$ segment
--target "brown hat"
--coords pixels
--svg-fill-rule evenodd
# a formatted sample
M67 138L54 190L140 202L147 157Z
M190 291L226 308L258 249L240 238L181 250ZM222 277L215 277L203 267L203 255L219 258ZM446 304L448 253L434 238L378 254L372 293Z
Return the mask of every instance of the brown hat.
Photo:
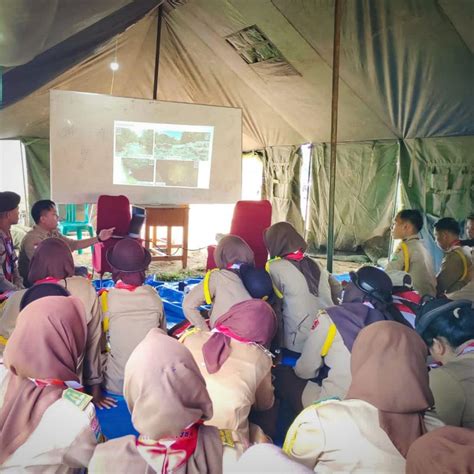
M17 193L8 191L0 192L0 212L6 212L11 211L17 208L20 202L21 198Z
M151 255L148 250L138 243L138 241L130 238L125 238L119 241L112 247L107 250L106 258L111 267L122 272L141 272L147 269L151 261Z

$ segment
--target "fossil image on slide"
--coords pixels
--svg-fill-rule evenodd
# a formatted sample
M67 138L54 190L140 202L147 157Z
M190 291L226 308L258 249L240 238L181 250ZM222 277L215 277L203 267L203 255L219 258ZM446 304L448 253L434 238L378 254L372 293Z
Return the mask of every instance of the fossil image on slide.
M170 187L209 188L213 135L214 128L209 126L182 125L172 124L156 124L132 122L115 122L114 163L114 184Z

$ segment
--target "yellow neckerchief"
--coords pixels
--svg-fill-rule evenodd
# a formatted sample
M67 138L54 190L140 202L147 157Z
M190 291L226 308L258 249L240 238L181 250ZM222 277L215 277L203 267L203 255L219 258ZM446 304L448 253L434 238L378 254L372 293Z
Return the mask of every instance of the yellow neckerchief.
M265 269L270 275L270 264L275 261L280 260L281 260L281 257L277 256L267 261L265 265ZM281 299L283 298L283 293L276 287L274 283L273 284L273 289L276 296Z
M108 331L109 329L108 305L108 291L106 290L101 293L100 298L103 316L102 328L104 333Z
M203 289L205 301L208 305L212 304L212 297L210 293L209 283L211 274L215 271L219 271L218 267L213 269L209 270L208 270L204 278L203 283Z

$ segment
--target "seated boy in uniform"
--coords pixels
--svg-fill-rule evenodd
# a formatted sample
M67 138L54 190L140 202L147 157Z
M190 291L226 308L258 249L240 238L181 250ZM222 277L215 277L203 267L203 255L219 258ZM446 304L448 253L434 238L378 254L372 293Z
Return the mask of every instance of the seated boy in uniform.
M423 225L423 217L420 211L412 209L407 209L399 212L395 218L392 227L392 237L401 241L391 258L386 268L387 272L398 270L406 272L411 276L414 289L422 295L436 296L436 280L432 260L419 235Z
M459 223L453 218L447 217L439 220L434 227L434 231L437 244L445 253L440 270L436 277L437 279L437 296L446 296L451 299L468 299L474 302L474 292L473 269L471 251L470 247L461 245L460 237L461 229Z

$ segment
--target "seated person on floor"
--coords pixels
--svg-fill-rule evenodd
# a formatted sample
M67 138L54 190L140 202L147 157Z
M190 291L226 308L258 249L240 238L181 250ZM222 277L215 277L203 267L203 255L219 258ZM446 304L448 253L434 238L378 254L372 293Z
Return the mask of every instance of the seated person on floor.
M424 413L435 403L429 387L428 370L426 363L428 353L425 343L414 330L393 321L380 321L369 325L359 333L352 349L351 362L352 382L344 401L328 400L313 404L301 412L288 431L283 449L292 458L317 472L346 472L401 473L405 471L405 460L410 445L426 431L444 425L440 421Z
M98 236L86 239L78 240L71 239L61 234L58 228L59 218L55 202L48 200L40 200L33 204L31 211L31 215L35 223L33 227L25 236L21 244L19 259L19 271L26 285L27 282L30 261L38 244L45 239L54 237L63 240L68 246L71 251L87 248L98 242L106 241L112 236L114 228L101 230Z
M443 365L430 371L430 386L434 396L436 413L441 420L448 425L459 426L474 429L474 311L471 307L469 301L458 301L451 302L445 299L439 299L425 303L422 308L417 319L416 329L426 343L434 360Z
M466 235L466 239L465 240L461 240L461 245L464 246L474 247L474 214L472 214L467 217L465 231Z
M470 474L474 473L474 430L446 426L437 429L418 438L411 446L408 452L406 467L406 474L446 474L450 473L465 474Z
M18 315L24 304L25 295L29 295L30 301L33 294L38 295L43 291L40 287L43 283L56 284L64 288L73 296L78 298L83 304L85 309L87 328L87 341L85 355L81 360L79 368L80 380L90 391L94 398L94 402L98 407L114 405L111 400L103 396L100 385L102 381L102 373L100 353L101 325L101 308L94 288L91 282L86 278L74 275L74 264L71 252L68 247L62 240L54 238L48 238L38 245L32 258L28 278L34 285L28 290L21 290L10 297L5 306L4 313L0 321L0 335L7 341L15 327ZM0 352L4 349L0 343Z
M148 285L144 285L146 271L151 261L151 253L135 240L130 238L124 238L107 251L106 258L112 269L112 277L116 285L101 295L104 311L104 328L107 334L107 350L104 368L104 385L107 391L120 395L123 393L123 385L125 365L130 355L135 348L152 328L160 328L166 331L166 320L161 299L155 289Z
M248 417L252 407L257 410L268 410L273 406L274 400L271 371L272 365L272 357L268 349L277 329L276 315L269 304L259 299L252 299L234 305L229 311L218 318L212 332L192 328L179 339L191 351L204 378L214 407L214 415L207 423L222 429L229 429L237 431L246 439L252 438L253 431L263 439L261 431L253 428L249 431Z
M392 270L394 271L386 271L391 280L393 285L392 294L394 307L398 310L408 323L414 328L416 315L420 307L422 299L420 294L413 288L411 276L407 272Z
M242 280L239 270L242 264L254 265L254 253L245 241L238 236L226 235L219 242L214 251L214 258L218 268L207 273L203 281L197 285L184 297L182 306L185 317L191 324L203 330L210 330L206 320L202 317L198 307L204 304L212 304L209 323L212 329L217 319L225 313L235 304L252 299Z
M213 415L213 405L206 388L206 384L189 350L181 344L158 329L152 329L133 351L125 367L124 395L132 417L132 423L139 434L138 438L131 435L109 441L97 448L89 465L89 473L166 473L210 474L226 472L229 467L234 466L242 452L248 445L243 445L238 434L228 430L219 431L216 427L203 425L204 421L211 419Z
M372 266L366 266L350 273L351 281L345 288L341 305L333 306L319 312L303 348L301 356L297 361L294 369L283 366L277 366L274 372L277 397L288 401L294 411L298 412L320 399L335 397L344 398L351 383L351 371L350 367L351 353L355 339L363 328L377 321L394 320L407 324L392 302L392 285L390 279L384 271Z
M9 294L23 288L22 278L19 273L17 262L18 259L14 247L12 237L10 231L11 226L18 223L19 217L19 210L20 196L13 192L5 191L7 192L0 192L0 294Z
M268 228L264 234L264 240L271 259L267 264L267 269L273 281L276 295L281 298L281 315L283 331L282 346L288 350L299 353L303 350L303 346L309 334L313 322L319 310L337 304L342 288L338 281L314 260L304 254L307 244L301 235L288 222L280 222Z
M452 218L444 218L437 221L434 227L435 231L435 236L437 244L445 253L440 270L437 275L437 295L440 297L445 296L450 299L469 299L474 305L474 271L471 252L471 248L466 246L462 246L460 240L460 227L457 221Z
M77 374L81 358L85 350L87 339L87 331L84 307L80 300L74 297L50 296L32 302L19 315L17 324L4 353L4 362L7 370L0 387L0 446L0 470L11 472L51 472L72 473L87 466L100 436L100 428L90 396L75 390L81 388Z
M435 296L436 292L436 278L432 258L419 235L423 226L423 217L420 211L412 209L407 209L399 212L394 219L391 232L393 238L402 240L395 251L385 269L387 272L395 270L401 270L411 275L414 289L422 296L426 295Z

